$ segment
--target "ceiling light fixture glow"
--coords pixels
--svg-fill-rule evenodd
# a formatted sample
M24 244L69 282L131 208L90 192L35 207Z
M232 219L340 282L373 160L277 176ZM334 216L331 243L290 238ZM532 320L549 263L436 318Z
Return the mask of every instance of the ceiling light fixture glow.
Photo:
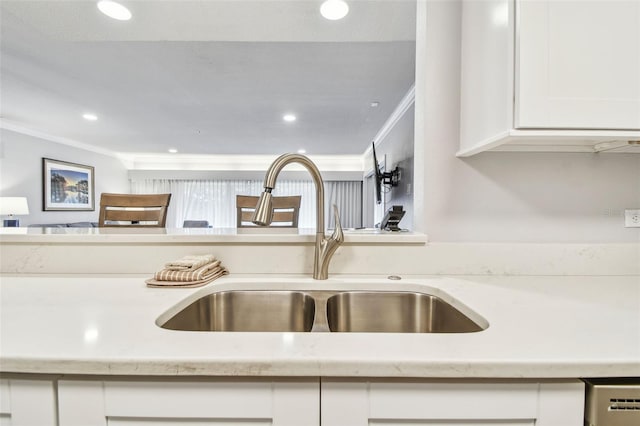
M296 116L292 114L287 114L283 116L283 120L287 122L292 122L296 121Z
M81 116L86 120L91 121L95 121L99 118L94 114L90 113L86 113Z
M124 21L131 19L132 15L128 8L117 2L109 0L102 0L97 3L98 9L104 14L114 19Z
M323 17L329 20L338 20L344 18L348 14L349 10L349 6L345 1L341 0L327 0L320 6L320 12Z
M172 148L168 149L168 152L171 153L177 153L178 151L178 150L174 148Z

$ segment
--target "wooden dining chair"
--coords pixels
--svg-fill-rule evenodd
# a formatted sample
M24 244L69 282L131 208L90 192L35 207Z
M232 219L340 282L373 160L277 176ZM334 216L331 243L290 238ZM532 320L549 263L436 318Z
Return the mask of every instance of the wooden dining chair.
M301 195L293 196L272 197L273 213L273 217L271 227L276 227L297 228L301 199ZM259 198L259 196L236 195L237 223L238 228L254 227L258 226L250 222Z
M171 198L171 194L126 194L104 193L101 195L98 227L165 227L168 206Z

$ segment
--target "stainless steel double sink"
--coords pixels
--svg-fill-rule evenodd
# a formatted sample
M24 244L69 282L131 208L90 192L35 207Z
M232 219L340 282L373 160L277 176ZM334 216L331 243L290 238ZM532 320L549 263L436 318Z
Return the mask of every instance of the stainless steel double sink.
M483 331L489 324L476 314L476 322L437 295L413 291L317 290L230 290L210 293L196 300L165 320L160 317L157 322L160 327L173 330L225 332L361 332L396 333L466 333Z

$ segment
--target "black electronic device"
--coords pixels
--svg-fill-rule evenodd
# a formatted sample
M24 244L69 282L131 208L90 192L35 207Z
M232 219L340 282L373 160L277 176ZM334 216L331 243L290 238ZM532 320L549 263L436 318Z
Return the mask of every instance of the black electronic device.
M380 225L380 229L392 231L401 231L398 225L405 213L402 205L395 205L390 209L389 209L382 220Z
M381 205L382 199L382 185L388 185L393 187L398 185L399 181L400 172L397 166L393 171L389 172L381 172L377 159L375 148L375 142L372 142L373 163L375 176L376 203Z
M373 162L375 185L376 203L381 205L382 199L382 178L381 173L379 169L379 165L377 160L375 148L375 142L372 142Z

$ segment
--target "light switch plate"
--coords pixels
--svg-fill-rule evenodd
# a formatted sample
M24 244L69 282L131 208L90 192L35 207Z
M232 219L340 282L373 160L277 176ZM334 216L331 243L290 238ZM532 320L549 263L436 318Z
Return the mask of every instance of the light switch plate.
M626 209L625 212L625 227L640 227L640 209Z

